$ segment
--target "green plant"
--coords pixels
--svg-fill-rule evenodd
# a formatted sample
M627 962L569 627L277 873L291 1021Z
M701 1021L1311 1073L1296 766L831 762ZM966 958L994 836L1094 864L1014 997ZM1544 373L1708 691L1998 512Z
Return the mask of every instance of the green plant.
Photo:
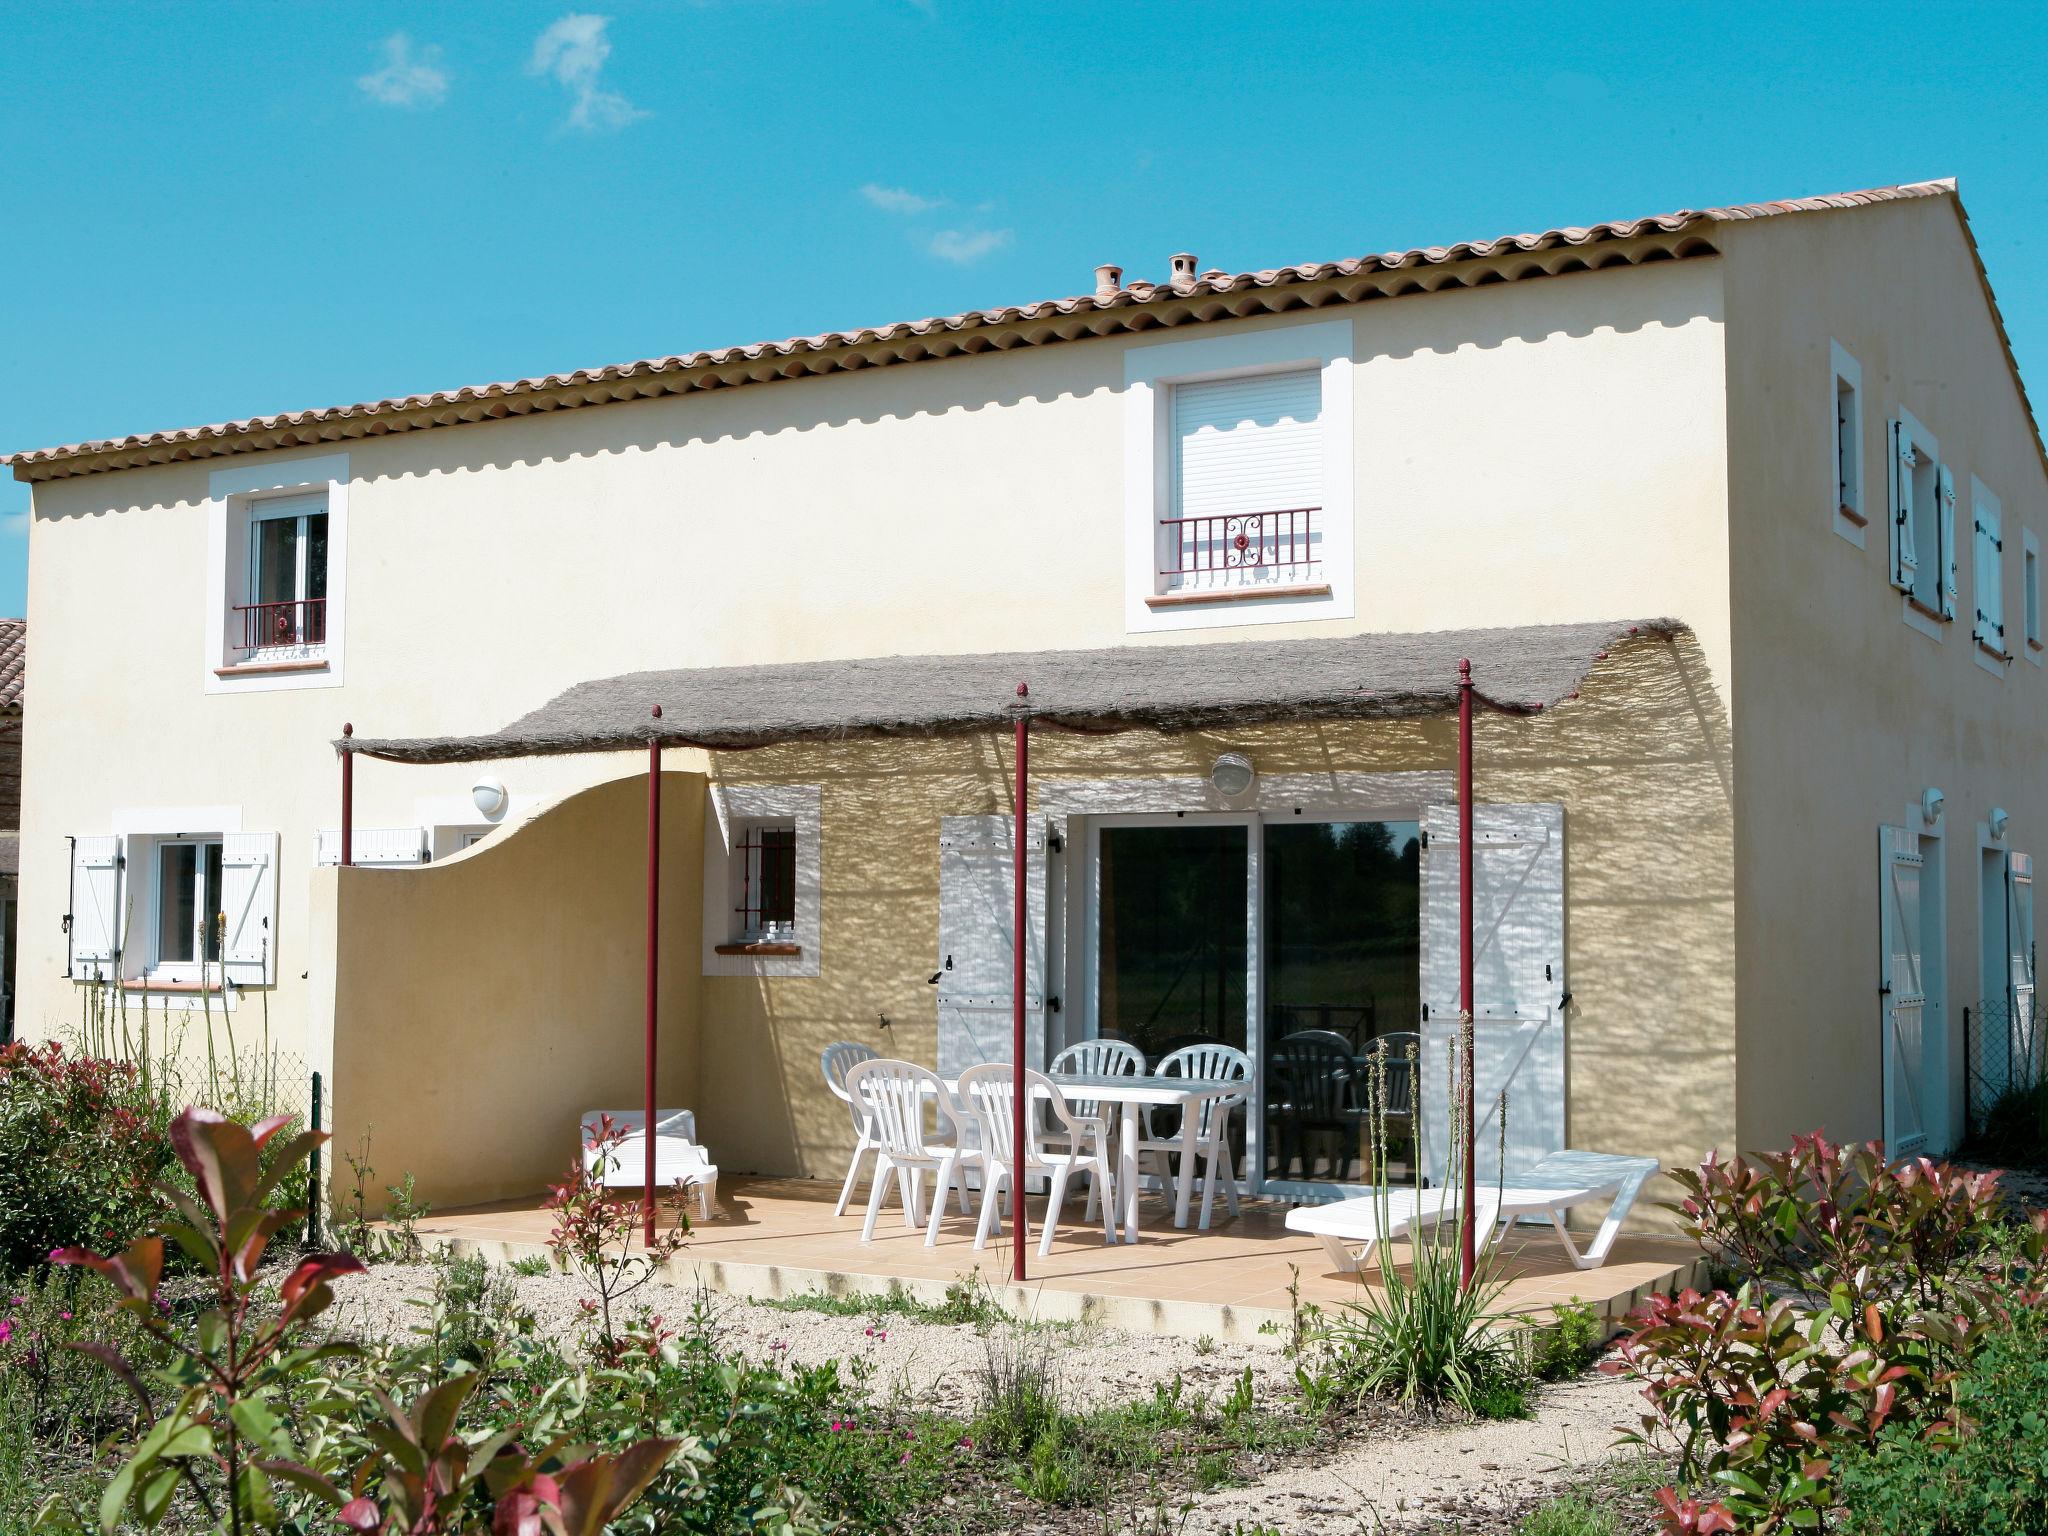
M1578 1374L1597 1358L1606 1342L1607 1326L1597 1311L1575 1297L1553 1308L1550 1321L1530 1329L1526 1338L1529 1371L1536 1379L1547 1382L1568 1379Z
M298 1328L332 1302L330 1280L363 1268L353 1257L327 1254L304 1257L280 1285L274 1317L256 1308L257 1270L270 1237L303 1212L267 1210L263 1199L286 1171L326 1138L312 1131L294 1137L264 1171L259 1155L284 1124L280 1119L249 1128L207 1110L189 1109L172 1124L172 1142L200 1195L171 1191L184 1220L165 1223L165 1231L208 1276L210 1302L190 1343L161 1313L156 1293L165 1257L162 1237L141 1237L111 1259L74 1247L52 1252L52 1262L93 1268L116 1284L120 1306L154 1339L164 1358L150 1373L172 1396L160 1410L135 1363L118 1347L105 1341L74 1346L100 1359L141 1401L138 1435L99 1500L101 1526L110 1532L127 1515L152 1528L163 1520L181 1487L217 1522L236 1534L281 1523L273 1485L280 1482L342 1502L332 1484L298 1460L296 1438L273 1405L314 1363L349 1348L339 1344L296 1347Z
M1957 1382L1958 1426L1928 1434L1904 1425L1887 1426L1873 1447L1841 1456L1837 1469L1838 1498L1844 1510L1842 1529L1854 1536L1884 1536L1905 1530L1930 1536L2028 1536L2048 1529L2048 1317L2038 1304L2013 1307L1995 1324Z
M615 1327L615 1307L650 1282L688 1240L689 1226L681 1183L667 1195L672 1208L672 1226L636 1251L631 1245L642 1220L637 1204L611 1193L602 1180L605 1170L616 1166L618 1145L626 1138L606 1115L588 1138L596 1164L579 1156L561 1182L551 1186L547 1205L556 1218L548 1244L564 1270L583 1279L595 1295L582 1301L586 1315L598 1323L600 1348L608 1362L617 1357L621 1345Z
M975 1441L1000 1455L1027 1455L1041 1437L1056 1429L1065 1413L1056 1357L1047 1343L1016 1331L987 1337L979 1375L980 1403L973 1425Z
M1621 1536L1622 1528L1612 1511L1576 1492L1568 1492L1553 1498L1523 1518L1515 1530L1515 1536Z
M513 1260L509 1267L514 1275L529 1278L543 1276L553 1272L553 1264L548 1257L537 1254L528 1254Z
M1796 1138L1789 1152L1725 1163L1716 1158L1674 1175L1688 1194L1677 1208L1697 1242L1744 1278L1736 1290L1655 1298L1638 1312L1614 1369L1642 1379L1649 1406L1633 1439L1676 1444L1682 1475L1714 1484L1714 1496L1689 1501L1660 1490L1666 1528L1675 1531L1812 1529L1836 1503L1834 1462L1874 1445L1889 1424L1908 1435L1949 1434L1958 1426L1959 1382L1987 1331L2041 1259L2044 1223L2014 1235L2000 1225L1995 1175L1970 1174L1923 1160L1890 1166L1875 1145L1848 1150L1815 1136Z
M1527 1419L1534 1416L1534 1380L1510 1364L1481 1376L1472 1395L1470 1410L1475 1417L1487 1420L1508 1420Z
M351 1191L334 1225L334 1237L340 1249L369 1262L416 1263L425 1252L418 1230L418 1223L430 1213L431 1206L417 1197L415 1176L407 1171L397 1184L386 1185L383 1217L374 1220L368 1212L368 1189L376 1170L370 1160L373 1126L366 1126L357 1148L343 1151L351 1176Z
M2001 1093L1985 1114L1983 1126L1970 1152L1995 1163L2032 1167L2048 1164L2048 1079L2027 1084L2011 1086Z

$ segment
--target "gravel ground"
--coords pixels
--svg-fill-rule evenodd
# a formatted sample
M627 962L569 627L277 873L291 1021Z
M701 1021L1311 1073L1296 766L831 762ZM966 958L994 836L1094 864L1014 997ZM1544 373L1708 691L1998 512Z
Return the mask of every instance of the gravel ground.
M1433 1425L1399 1417L1334 1441L1325 1455L1298 1455L1256 1482L1204 1496L1177 1531L1227 1534L1240 1522L1295 1536L1347 1536L1356 1531L1476 1531L1512 1529L1509 1514L1564 1483L1570 1471L1609 1455L1616 1425L1634 1421L1638 1389L1626 1382L1592 1374L1542 1391L1533 1420ZM802 1363L869 1361L873 1391L964 1416L973 1411L988 1338L972 1323L942 1324L891 1313L870 1317L781 1310L718 1294L703 1297L728 1347L759 1360L779 1351ZM1066 1397L1079 1407L1126 1401L1179 1374L1192 1390L1223 1394L1250 1367L1259 1398L1283 1398L1295 1391L1294 1364L1276 1340L1249 1345L1214 1344L1061 1325L1049 1331ZM417 1323L421 1313L407 1302L430 1294L435 1270L425 1264L378 1266L369 1277L337 1287L334 1326L362 1336L391 1335ZM546 1332L569 1336L579 1327L578 1284L559 1275L510 1276L519 1302ZM687 1316L698 1296L657 1282L627 1302L675 1321Z

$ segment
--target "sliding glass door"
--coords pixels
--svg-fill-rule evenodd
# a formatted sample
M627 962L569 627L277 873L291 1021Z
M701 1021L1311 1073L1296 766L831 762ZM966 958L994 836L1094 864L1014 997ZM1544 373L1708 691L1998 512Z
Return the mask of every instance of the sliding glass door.
M1245 898L1249 868L1250 826L1188 823L1175 819L1140 825L1113 825L1100 828L1097 856L1097 1026L1100 1036L1130 1041L1153 1063L1184 1045L1214 1041L1246 1050L1250 978Z

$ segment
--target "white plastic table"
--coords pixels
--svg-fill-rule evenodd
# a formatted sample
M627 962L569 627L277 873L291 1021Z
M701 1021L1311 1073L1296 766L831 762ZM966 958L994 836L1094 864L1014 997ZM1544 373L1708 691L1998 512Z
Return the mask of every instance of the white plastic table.
M1121 1105L1117 1184L1125 1241L1135 1242L1138 1234L1138 1143L1141 1127L1141 1111L1148 1106L1177 1107L1182 1111L1180 1166L1176 1176L1175 1227L1188 1226L1200 1108L1204 1103L1249 1092L1250 1082L1149 1075L1060 1075L1051 1078L1066 1097Z

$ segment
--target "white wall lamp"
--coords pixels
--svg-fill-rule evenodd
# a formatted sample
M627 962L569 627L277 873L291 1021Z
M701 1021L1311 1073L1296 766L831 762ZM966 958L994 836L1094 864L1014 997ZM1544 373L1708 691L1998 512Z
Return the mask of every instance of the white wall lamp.
M1925 825L1930 828L1936 826L1940 821L1945 803L1945 796L1939 788L1929 787L1921 795L1921 811Z
M1211 784L1219 794L1228 799L1235 799L1248 793L1256 780L1256 768L1247 756L1234 752L1228 752L1219 756L1214 762L1209 776Z
M494 778L486 777L475 782L471 789L472 799L479 812L486 820L495 822L503 815L509 802L508 792L502 782Z
M2001 807L1993 807L1988 816L1988 828L1990 837L1996 841L2004 841L2009 821L2009 813Z

